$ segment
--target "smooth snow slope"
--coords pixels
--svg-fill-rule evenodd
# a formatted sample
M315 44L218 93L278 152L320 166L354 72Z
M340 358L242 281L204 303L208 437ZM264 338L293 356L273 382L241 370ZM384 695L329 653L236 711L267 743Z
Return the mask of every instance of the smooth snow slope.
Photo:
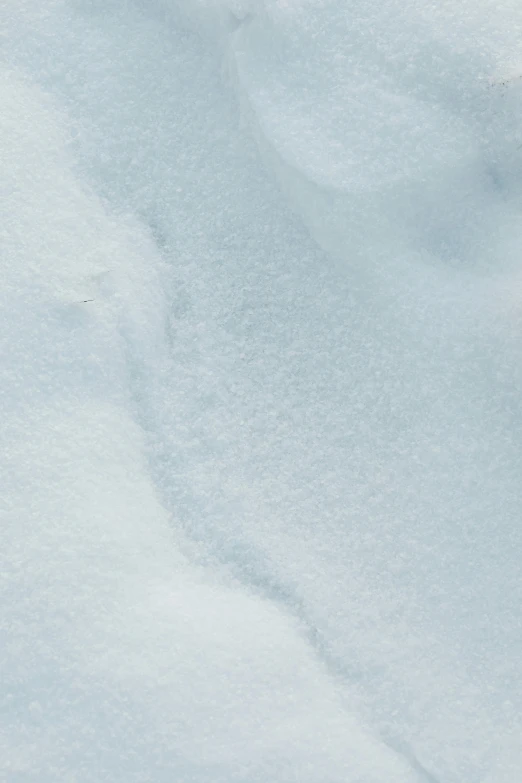
M521 600L522 516L522 148L522 9L510 2L439 3L284 0L5 0L0 10L2 74L0 111L2 308L0 750L0 778L7 781L234 783L515 783L522 774Z

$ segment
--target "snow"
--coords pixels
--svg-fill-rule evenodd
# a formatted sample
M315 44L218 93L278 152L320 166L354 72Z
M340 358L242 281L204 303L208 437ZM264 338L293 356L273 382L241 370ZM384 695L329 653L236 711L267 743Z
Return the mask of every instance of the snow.
M7 781L273 783L513 783L522 773L520 660L522 656L522 433L521 390L522 111L521 8L512 1L365 3L354 0L5 0L0 12L1 58L0 154L2 363L0 589L0 777Z

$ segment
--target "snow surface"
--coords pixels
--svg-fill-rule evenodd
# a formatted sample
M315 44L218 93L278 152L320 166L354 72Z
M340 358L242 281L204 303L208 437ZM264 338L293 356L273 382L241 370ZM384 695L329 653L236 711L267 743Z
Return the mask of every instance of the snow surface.
M510 0L400 0L3 0L0 9L1 303L0 780L71 783L514 783L522 778L522 77L522 6Z

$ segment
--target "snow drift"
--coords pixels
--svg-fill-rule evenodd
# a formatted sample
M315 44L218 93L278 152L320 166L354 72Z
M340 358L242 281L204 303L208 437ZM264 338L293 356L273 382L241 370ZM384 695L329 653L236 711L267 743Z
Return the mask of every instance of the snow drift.
M520 309L522 86L519 48L522 12L511 2L460 4L326 2L205 2L52 0L22 4L9 0L0 13L3 34L1 138L2 358L1 706L1 770L8 781L238 781L510 783L520 775L521 535Z

